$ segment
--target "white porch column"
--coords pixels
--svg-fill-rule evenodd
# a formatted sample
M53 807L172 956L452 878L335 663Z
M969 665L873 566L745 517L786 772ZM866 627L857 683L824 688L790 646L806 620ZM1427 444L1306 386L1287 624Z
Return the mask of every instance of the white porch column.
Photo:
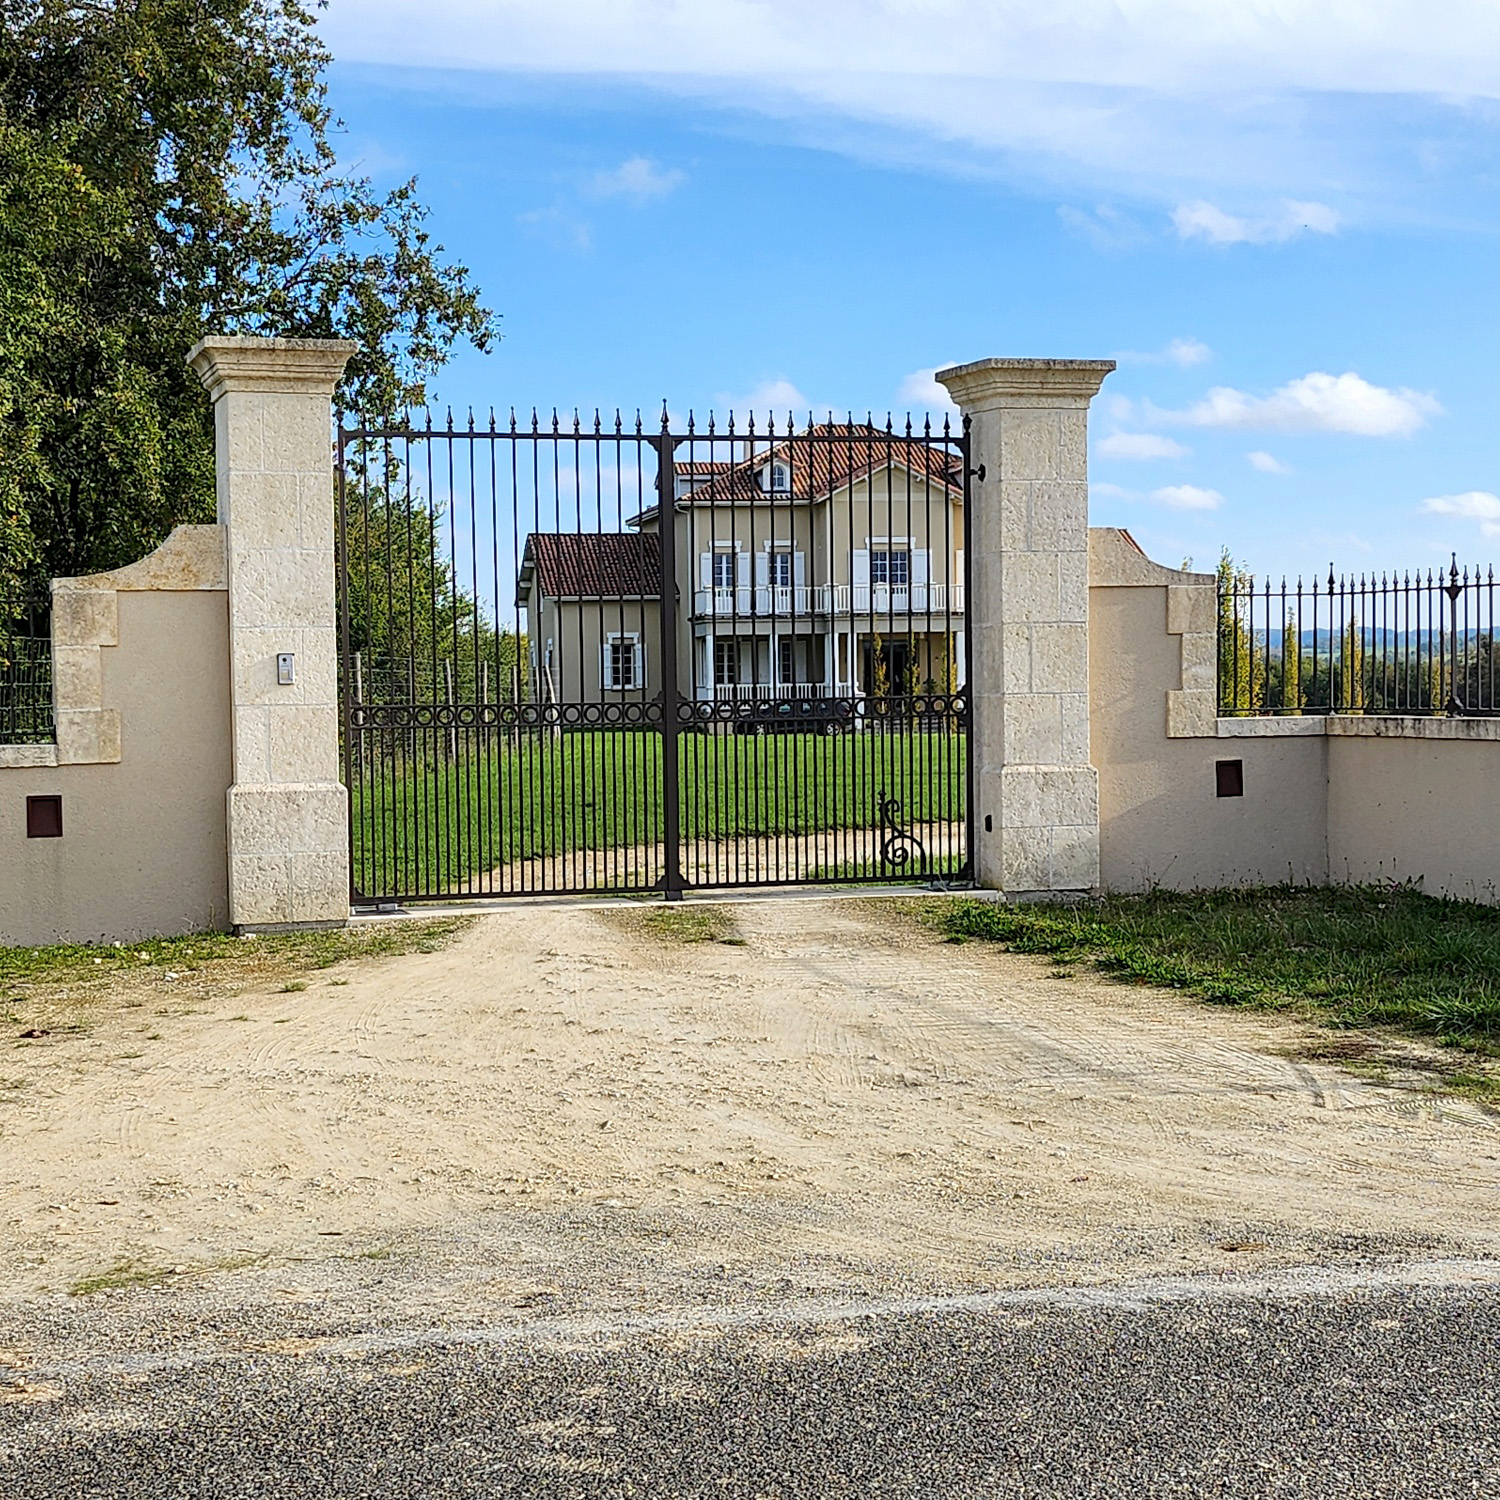
M1099 827L1097 775L1089 759L1087 409L1114 361L988 359L936 372L972 424L971 467L984 473L975 477L964 543L971 556L972 592L966 600L966 629L973 632L972 737L976 790L976 875L980 884L1018 897L1093 890L1099 882Z
M350 341L222 337L203 339L187 357L214 403L218 520L227 532L233 763L233 783L228 791L229 916L236 930L344 924L349 914L348 802L339 767L334 505L329 401L355 345Z

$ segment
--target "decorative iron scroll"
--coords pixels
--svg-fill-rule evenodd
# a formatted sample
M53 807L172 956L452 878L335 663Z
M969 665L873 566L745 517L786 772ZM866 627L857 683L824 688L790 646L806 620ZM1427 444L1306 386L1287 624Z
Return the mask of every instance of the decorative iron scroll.
M350 707L350 725L355 730L465 729L638 728L657 727L661 722L660 702L655 700L635 703L607 704L573 703L393 704L355 704Z
M911 873L927 875L929 869L928 856L922 841L913 833L901 826L902 808L901 802L882 791L879 802L880 825L882 832L880 858L882 866L891 866L903 871L915 861L915 865Z
M817 726L848 727L887 724L946 729L966 727L968 707L964 694L890 697L800 697L789 694L777 697L683 701L678 704L678 722L683 726L713 723L768 724L801 720Z

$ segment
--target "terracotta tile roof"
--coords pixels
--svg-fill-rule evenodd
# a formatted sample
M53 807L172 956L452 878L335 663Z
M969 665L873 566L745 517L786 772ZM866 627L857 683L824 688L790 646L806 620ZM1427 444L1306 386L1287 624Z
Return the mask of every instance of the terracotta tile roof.
M775 492L776 497L807 500L827 495L893 465L912 472L915 492L924 491L927 481L947 489L960 488L959 457L954 451L920 442L869 424L843 424L821 423L734 463L715 466L721 471L706 483L695 485L691 497L693 503L764 500L773 493L760 488L756 477L772 462L785 464L789 471L789 490ZM709 465L681 463L677 470L705 471ZM895 493L904 493L905 480L894 478Z
M532 533L527 541L522 571L534 566L541 592L552 598L659 598L661 561L658 537L648 534Z

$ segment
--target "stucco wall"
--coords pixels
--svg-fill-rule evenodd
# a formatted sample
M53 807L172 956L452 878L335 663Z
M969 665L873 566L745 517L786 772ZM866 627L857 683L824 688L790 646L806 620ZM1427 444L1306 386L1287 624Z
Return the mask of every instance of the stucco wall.
M0 944L135 938L225 927L228 917L225 799L231 776L227 593L200 584L181 589L123 588L117 594L117 642L98 650L99 696L106 712L119 715L118 759L87 763L17 766L3 759L40 758L53 747L10 749L0 756ZM34 795L62 795L63 837L26 837L26 797ZM93 597L105 592L113 574L86 581Z
M1327 740L1316 736L1243 739L1167 737L1167 692L1180 689L1179 637L1168 634L1166 586L1094 587L1090 589L1091 746L1099 777L1102 886L1131 892L1154 886L1185 889L1291 880L1321 882L1327 879ZM1244 795L1236 799L1216 796L1215 761L1233 758L1244 763Z
M1355 716L1217 719L1203 701L1212 679L1211 578L1151 563L1124 532L1101 527L1090 535L1091 752L1100 777L1101 885L1111 890L1212 888L1246 883L1416 881L1430 894L1500 903L1500 826L1488 814L1500 761L1500 720ZM1243 796L1218 797L1214 765L1229 759L1243 767Z
M1473 725L1485 738L1439 738L1412 725L1403 735L1334 733L1327 738L1329 765L1329 864L1333 881L1419 880L1425 893L1493 903L1500 902L1500 825L1492 814L1500 762L1500 740L1487 734L1491 724ZM1364 720L1359 727L1369 732L1379 721Z

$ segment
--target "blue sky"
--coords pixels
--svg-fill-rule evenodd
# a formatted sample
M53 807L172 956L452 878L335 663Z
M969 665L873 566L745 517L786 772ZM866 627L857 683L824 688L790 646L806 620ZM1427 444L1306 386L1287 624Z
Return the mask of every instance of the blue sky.
M437 238L468 265L503 321L504 340L489 358L462 352L435 386L453 405L724 410L920 411L940 399L924 375L936 365L993 355L1116 357L1121 363L1093 410L1094 522L1127 526L1159 560L1212 566L1222 545L1258 571L1380 570L1500 557L1500 274L1500 5L1450 0L1439 17L1403 0L1339 7L1296 0L1140 0L1127 15L1107 0L1058 0L1042 18L1010 0L487 0L335 0L326 23L346 159L384 184L417 174Z

